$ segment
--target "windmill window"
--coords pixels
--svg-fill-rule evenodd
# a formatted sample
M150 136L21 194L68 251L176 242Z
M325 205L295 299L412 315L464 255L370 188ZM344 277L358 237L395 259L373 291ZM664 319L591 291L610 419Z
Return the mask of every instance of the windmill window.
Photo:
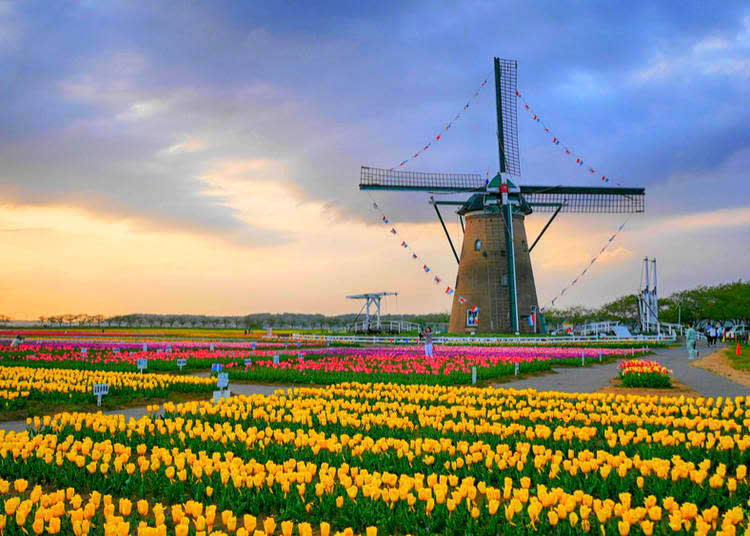
M481 240L477 239L474 244L474 247L475 251L480 251L482 245Z

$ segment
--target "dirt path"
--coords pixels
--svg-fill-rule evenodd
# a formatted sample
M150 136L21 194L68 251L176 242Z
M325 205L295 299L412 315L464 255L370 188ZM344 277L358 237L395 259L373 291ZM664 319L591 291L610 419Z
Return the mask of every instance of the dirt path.
M726 348L723 347L708 355L690 364L693 366L727 378L737 383L750 387L750 371L738 370L733 368L730 360L726 353Z

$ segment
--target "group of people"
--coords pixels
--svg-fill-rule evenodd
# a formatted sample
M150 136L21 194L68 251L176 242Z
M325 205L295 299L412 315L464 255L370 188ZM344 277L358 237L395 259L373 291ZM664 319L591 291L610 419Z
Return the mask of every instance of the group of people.
M717 325L713 326L707 324L704 329L704 333L706 337L708 346L712 346L716 344L717 340L721 339L724 330Z

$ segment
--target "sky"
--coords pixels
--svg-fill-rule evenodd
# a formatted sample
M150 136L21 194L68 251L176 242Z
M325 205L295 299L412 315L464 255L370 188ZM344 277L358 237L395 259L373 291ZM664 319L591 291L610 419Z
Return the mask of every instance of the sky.
M0 1L0 313L24 320L59 313L141 313L245 314L253 312L356 312L360 306L344 297L355 292L398 291L386 306L392 314L449 311L451 301L383 226L367 194L358 190L360 165L389 168L410 157L454 118L484 79L490 84L433 147L405 166L411 171L498 172L492 57L517 59L519 91L554 133L597 169L596 177L574 163L519 106L520 184L597 185L601 173L624 185L646 187L646 213L633 215L606 253L556 305L598 305L639 289L642 257L657 258L660 293L750 277L750 9L745 2L475 2L260 2ZM531 254L540 303L548 304L589 262L626 217L622 215L565 215L558 217ZM456 263L426 194L378 193L372 196L423 260L447 281L455 280ZM530 242L549 215L532 213L525 225ZM445 214L454 241L462 240L456 214Z

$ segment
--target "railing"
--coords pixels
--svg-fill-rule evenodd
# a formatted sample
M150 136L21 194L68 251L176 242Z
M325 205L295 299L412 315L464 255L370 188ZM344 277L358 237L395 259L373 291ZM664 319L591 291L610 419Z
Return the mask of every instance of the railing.
M381 321L379 331L393 333L399 333L407 331L418 331L420 327L419 324L407 321L395 320L389 321ZM346 327L347 331L367 333L368 331L368 326L366 320ZM376 321L371 320L369 324L369 328L374 331L378 329Z
M433 342L437 344L559 344L597 342L632 342L645 344L652 342L673 342L677 339L666 335L648 336L639 336L627 337L589 337L577 336L555 337L445 337L433 336ZM348 335L342 336L293 333L292 338L296 340L306 340L335 342L378 344L420 344L420 337L383 336L364 336Z

